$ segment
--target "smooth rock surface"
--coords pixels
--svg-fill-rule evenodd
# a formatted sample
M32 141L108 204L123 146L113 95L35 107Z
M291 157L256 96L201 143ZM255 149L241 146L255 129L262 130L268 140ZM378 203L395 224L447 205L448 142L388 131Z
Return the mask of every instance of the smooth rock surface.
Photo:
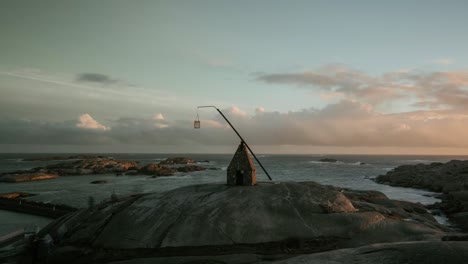
M275 264L400 264L404 263L409 264L466 264L468 257L468 242L417 241L419 242L408 242L375 244L357 248L343 249L335 250L321 253L292 256L287 255L266 257L261 255L251 254L222 255L218 256L164 257L150 258L141 258L128 260L109 262L112 264L216 264L232 264L239 263L248 264L252 263ZM284 258L281 260L272 260L270 260L276 258Z
M281 183L260 183L256 186L238 186L230 187L223 184L207 184L184 187L163 193L140 195L98 205L93 209L83 210L53 223L41 231L41 235L50 234L64 246L103 248L134 250L145 248L179 248L188 247L252 245L277 241L283 241L294 238L301 248L300 241L317 240L325 251L328 242L339 248L360 246L376 243L438 239L445 234L444 228L437 224L430 214L420 210L421 205L390 200L380 193L376 192L356 191L321 185L314 182L285 182Z
M400 264L404 263L413 264L439 264L443 263L450 264L466 264L468 261L468 242L453 242L431 241L425 241L423 242L412 242L384 244L376 244L358 248L344 249L309 255L304 255L280 261L274 261L273 264L347 264L351 263L368 264ZM136 264L139 262L133 262Z

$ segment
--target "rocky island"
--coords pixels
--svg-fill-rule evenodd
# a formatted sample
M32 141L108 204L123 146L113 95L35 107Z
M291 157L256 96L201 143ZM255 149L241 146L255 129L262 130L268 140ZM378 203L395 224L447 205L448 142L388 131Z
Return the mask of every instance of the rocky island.
M51 250L39 254L42 261L51 263L212 263L320 263L327 259L334 259L336 263L348 263L349 259L368 260L360 263L371 263L379 258L379 263L397 263L394 258L422 264L432 259L430 249L438 248L438 256L461 264L468 246L468 242L452 242L443 240L449 235L454 235L449 229L440 225L422 205L388 199L384 194L376 191L360 191L322 185L313 182L262 183L252 186L228 186L224 184L208 184L189 186L165 192L135 195L101 203L95 207L67 215L55 221L40 231L39 235ZM419 250L429 254L413 254ZM463 250L459 254L453 250Z
M317 160L320 162L334 163L338 162L338 160L333 158L324 158Z
M409 187L429 190L442 193L440 196L442 202L432 206L445 212L451 221L468 233L468 161L453 160L446 163L416 164L418 165L405 165L398 167L384 175L380 175L375 179L379 183L388 184L394 186Z
M31 159L27 161L67 161L41 167L37 167L29 170L25 170L6 173L0 175L0 182L19 182L40 180L51 179L63 176L94 175L94 174L139 175L150 175L154 177L165 176L171 176L178 172L191 172L205 170L203 166L194 165L195 161L191 159L182 157L169 158L163 161L158 164L152 163L142 166L137 161L123 160L100 156L96 156L78 155L80 156L56 157L51 157Z

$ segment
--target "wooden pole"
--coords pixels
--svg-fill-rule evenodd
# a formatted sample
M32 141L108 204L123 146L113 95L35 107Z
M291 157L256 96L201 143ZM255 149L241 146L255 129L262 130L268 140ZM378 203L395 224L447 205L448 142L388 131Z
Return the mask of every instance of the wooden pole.
M265 173L271 182L272 179L269 174L266 170L262 164L258 159L250 147L246 142L235 128L223 113L217 107L213 106L198 106L198 108L206 108L210 107L215 108L230 126L241 140L241 142L245 144L248 149L257 162Z

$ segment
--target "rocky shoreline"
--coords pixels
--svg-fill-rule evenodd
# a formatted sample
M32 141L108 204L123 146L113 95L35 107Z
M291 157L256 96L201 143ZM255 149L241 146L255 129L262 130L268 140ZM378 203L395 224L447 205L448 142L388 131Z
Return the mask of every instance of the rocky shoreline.
M259 263L321 263L328 258L336 258L336 263L347 263L348 259L379 259L381 264L399 263L387 257L396 254L404 257L406 262L420 264L426 263L434 258L426 248L439 248L438 257L444 256L448 263L465 263L459 260L464 254L454 253L453 249L468 250L468 242L451 242L447 237L457 238L459 234L439 224L423 205L414 203L392 200L380 192L355 190L323 185L313 182L282 182L278 183L259 183L255 186L227 186L223 184L203 184L184 187L162 193L150 193L126 197L104 202L93 207L62 217L41 230L38 235L50 250L40 254L41 260L48 263L134 263ZM423 256L415 253L420 251L428 253ZM411 251L405 250L410 245Z
M424 189L436 192L441 193L438 197L443 201L430 206L430 208L440 210L446 214L451 222L464 231L468 233L468 161L453 160L446 163L439 163L408 165L399 166L386 174L378 176L375 181L379 183L394 186Z
M35 215L47 217L55 219L59 218L69 213L77 211L78 209L67 205L46 203L33 201L22 198L24 198L36 195L35 194L20 192L14 192L12 193L6 193L0 194L0 209Z
M192 172L205 170L206 168L195 164L195 160L183 157L168 158L158 164L152 163L142 166L136 161L124 160L120 160L108 157L79 155L80 156L56 157L52 157L32 159L26 161L67 161L42 167L38 167L28 170L24 170L5 173L0 175L0 182L7 182L11 183L20 182L51 179L63 176L72 176L102 174L129 175L148 175L153 177L172 176L177 172Z
M429 210L422 204L389 199L384 193L376 191L366 191L323 185L313 182L258 182L257 186L230 186L215 183L188 186L160 193L148 193L114 198L63 216L50 224L38 233L34 243L24 245L24 251L14 257L26 263L35 257L34 263L126 263L131 264L164 263L182 264L191 263L323 263L332 262L337 264L354 263L378 263L383 264L406 263L418 264L433 263L446 263L465 264L468 256L468 235L452 228L439 224ZM449 161L451 162L400 166L376 178L376 182L397 186L425 189L440 192L442 201L432 207L447 213L451 221L465 231L468 190L468 161ZM103 158L92 158L51 165L44 167L67 176L79 171L83 173L98 172L146 175L158 177L180 171L195 171L201 168L191 159L180 159L142 166L135 162ZM6 194L13 200L30 195L26 193Z

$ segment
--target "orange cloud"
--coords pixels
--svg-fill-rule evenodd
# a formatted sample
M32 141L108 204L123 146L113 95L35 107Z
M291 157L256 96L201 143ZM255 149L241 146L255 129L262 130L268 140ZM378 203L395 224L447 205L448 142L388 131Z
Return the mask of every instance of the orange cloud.
M110 128L103 125L96 121L93 117L88 114L84 114L80 116L79 119L78 123L76 123L76 127L81 128L87 129L104 130L102 131L110 130Z
M405 101L413 107L423 108L465 108L468 103L468 71L458 71L436 72L423 73L410 70L388 72L378 76L373 76L351 69L346 68L342 66L332 66L321 67L316 71L310 71L295 73L284 73L262 74L257 77L257 80L272 84L288 84L295 85L303 89L316 89L324 92L321 97L326 100L341 95L346 99L356 100L374 105L378 105L394 101ZM417 98L416 102L409 99Z

